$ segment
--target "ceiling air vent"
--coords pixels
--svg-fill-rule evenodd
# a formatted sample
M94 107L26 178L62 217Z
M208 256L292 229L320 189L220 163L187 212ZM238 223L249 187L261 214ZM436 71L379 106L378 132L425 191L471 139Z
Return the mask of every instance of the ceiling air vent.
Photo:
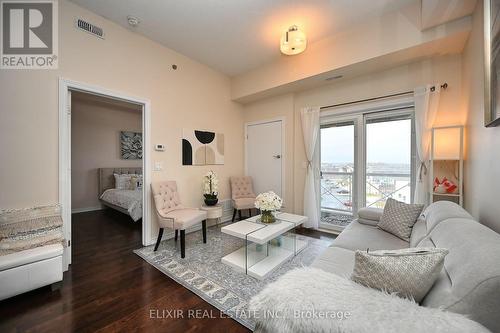
M78 29L82 30L100 38L104 39L104 34L103 29L92 24L81 19L78 19L76 23Z

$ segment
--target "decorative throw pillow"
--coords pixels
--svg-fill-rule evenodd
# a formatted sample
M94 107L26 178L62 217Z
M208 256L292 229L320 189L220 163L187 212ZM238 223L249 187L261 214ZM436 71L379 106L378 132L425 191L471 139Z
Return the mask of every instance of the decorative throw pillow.
M449 250L437 248L410 248L408 249L394 250L392 251L386 250L367 252L359 250L355 252L355 263L351 279L356 282L371 288L383 290L392 293L397 293L399 297L408 298L413 298L416 302L420 302L428 292L438 277L444 265L444 259Z
M115 180L115 189L123 190L127 190L131 189L131 180L133 175L131 174L114 174Z
M404 240L409 241L412 229L412 228L423 209L425 205L417 204L408 204L389 198L386 203L383 213L377 226L381 229L390 233Z

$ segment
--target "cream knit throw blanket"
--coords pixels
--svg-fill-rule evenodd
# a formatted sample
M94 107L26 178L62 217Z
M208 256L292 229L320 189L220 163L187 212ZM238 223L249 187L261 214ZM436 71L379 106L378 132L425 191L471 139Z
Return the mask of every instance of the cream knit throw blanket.
M44 206L24 209L8 210L0 210L0 255L4 255L33 248L41 246L59 243L63 243L61 209L59 205Z

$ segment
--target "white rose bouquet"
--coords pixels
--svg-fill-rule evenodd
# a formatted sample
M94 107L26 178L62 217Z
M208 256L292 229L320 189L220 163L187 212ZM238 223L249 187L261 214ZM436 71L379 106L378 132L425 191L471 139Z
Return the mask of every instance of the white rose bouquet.
M272 191L262 193L257 196L255 202L255 207L261 211L261 222L266 223L270 223L275 222L275 218L272 212L278 210L282 207L282 199L276 194Z
M203 191L205 199L205 203L208 205L213 205L217 204L218 200L217 195L218 197L218 187L219 181L217 175L214 171L210 171L204 176L203 185Z

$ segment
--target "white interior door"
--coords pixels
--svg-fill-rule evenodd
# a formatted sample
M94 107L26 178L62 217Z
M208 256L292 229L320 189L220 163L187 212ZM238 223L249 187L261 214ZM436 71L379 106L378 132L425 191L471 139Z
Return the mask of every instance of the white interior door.
M253 178L254 190L257 194L271 190L281 197L283 197L282 189L283 163L283 124L282 120L259 123L247 124L246 131L247 135L246 140L246 173Z

